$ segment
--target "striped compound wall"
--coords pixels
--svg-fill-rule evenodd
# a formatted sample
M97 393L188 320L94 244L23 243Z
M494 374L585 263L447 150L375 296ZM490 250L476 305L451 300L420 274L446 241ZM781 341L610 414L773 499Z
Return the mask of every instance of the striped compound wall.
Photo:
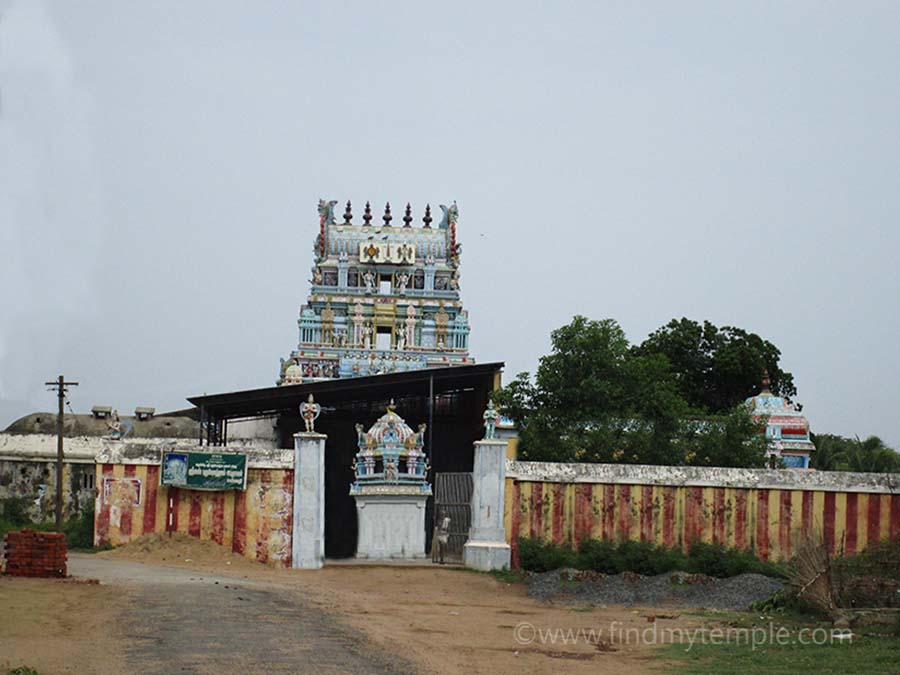
M229 547L235 552L252 559L278 567L291 567L292 508L293 504L293 469L276 468L249 468L246 491L212 491L188 490L161 486L159 481L160 463L150 464L98 463L96 468L95 545L121 545L145 534L169 532L178 532Z
M900 529L900 474L859 474L828 472L574 464L561 464L508 461L504 514L507 539L513 549L513 565L517 564L516 545L521 536L577 547L585 539L646 541L670 547L687 548L692 541L719 543L729 547L748 548L764 559L787 559L808 536L823 538L833 552L851 555L871 543L899 537Z

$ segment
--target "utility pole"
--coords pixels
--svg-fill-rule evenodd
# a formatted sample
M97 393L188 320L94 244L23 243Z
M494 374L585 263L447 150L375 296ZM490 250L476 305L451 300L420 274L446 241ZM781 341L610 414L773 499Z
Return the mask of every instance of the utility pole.
M56 389L58 398L57 431L57 452L56 475L56 507L55 511L56 531L62 533L63 478L63 464L64 460L63 439L64 406L68 386L78 386L78 382L65 381L64 375L59 375L58 380L44 383L51 389Z

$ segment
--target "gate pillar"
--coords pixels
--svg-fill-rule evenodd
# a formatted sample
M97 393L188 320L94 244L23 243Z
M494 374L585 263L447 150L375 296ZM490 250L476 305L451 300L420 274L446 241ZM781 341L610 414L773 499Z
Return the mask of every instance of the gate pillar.
M292 535L292 568L317 569L324 565L324 551L325 495L324 482L325 460L324 454L326 435L315 433L298 433L294 435L295 443L294 484Z
M507 443L503 440L488 439L475 442L473 479L474 487L472 499L472 524L468 540L463 549L463 561L465 566L484 571L509 568L511 551L510 546L506 543L503 516L504 512L506 467L506 451Z

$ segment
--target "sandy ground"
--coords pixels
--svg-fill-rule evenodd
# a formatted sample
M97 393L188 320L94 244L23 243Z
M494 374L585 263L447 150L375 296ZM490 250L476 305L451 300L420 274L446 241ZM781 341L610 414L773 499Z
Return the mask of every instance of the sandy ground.
M375 646L387 651L402 651L421 671L441 673L478 672L507 673L531 672L548 673L559 671L592 673L609 668L620 673L658 672L665 667L652 645L639 644L634 632L648 629L648 616L677 617L656 619L658 628L694 628L702 623L672 609L596 608L543 604L528 597L524 584L505 584L488 575L445 566L402 567L338 565L317 571L275 570L251 561L213 544L184 537L157 536L104 554L100 557L183 566L279 584L298 592L300 596L363 633ZM595 629L595 637L564 645L561 632L541 640L540 631L571 631Z
M67 666L102 650L108 672L166 672L166 663L152 660L162 644L173 655L187 649L181 672L215 672L216 663L205 658L197 644L229 644L249 629L263 646L232 672L264 672L250 667L254 658L276 651L280 660L269 672L357 672L506 673L597 672L636 673L659 672L665 668L652 645L640 644L634 631L646 632L654 615L656 627L694 628L702 622L671 609L597 608L542 604L528 597L524 584L506 584L486 575L449 567L332 566L318 571L278 570L247 560L209 542L161 535L98 555L70 555L71 573L102 578L101 586L14 579L0 581L0 600L10 600L29 620L16 629L0 624L0 647L13 644L13 657L46 673L85 671ZM152 628L154 621L171 623L173 632L201 635L203 639L181 644L165 631ZM594 636L569 641L566 631L595 630ZM139 627L128 624L136 606L145 607ZM223 623L197 620L202 613L230 618ZM223 590L224 585L245 589L230 595ZM32 587L48 590L33 594Z
M116 619L128 603L128 592L121 588L75 583L70 580L50 580L0 577L0 673L26 664L42 673L95 673L102 675L126 672L122 640L117 635Z

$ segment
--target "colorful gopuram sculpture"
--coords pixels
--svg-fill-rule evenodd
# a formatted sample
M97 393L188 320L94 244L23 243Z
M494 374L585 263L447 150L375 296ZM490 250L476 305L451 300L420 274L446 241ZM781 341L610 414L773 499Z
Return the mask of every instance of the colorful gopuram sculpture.
M353 462L354 480L350 487L350 493L356 500L358 519L357 557L373 559L398 558L421 558L425 556L425 506L432 489L427 477L431 467L423 449L425 427L423 423L416 432L397 414L392 401L385 412L366 433L362 424L357 424L358 450Z
M777 464L779 460L788 468L808 468L810 456L815 447L810 438L809 423L806 417L786 398L774 395L770 390L770 379L767 371L763 377L762 387L759 395L746 399L746 404L751 407L752 415L758 420L767 419L765 431L767 442L767 455L772 462Z
M351 204L348 200L341 224L335 221L335 201L319 200L319 232L315 242L310 294L299 315L299 344L282 363L277 384L286 385L325 379L351 377L474 363L468 352L469 328L468 317L460 302L459 281L460 244L456 240L458 209L456 204L441 206L444 215L434 228L430 206L426 206L422 227L412 227L411 205L407 204L401 225L394 225L389 203L379 224L373 224L371 208L367 202L361 224L354 224Z

